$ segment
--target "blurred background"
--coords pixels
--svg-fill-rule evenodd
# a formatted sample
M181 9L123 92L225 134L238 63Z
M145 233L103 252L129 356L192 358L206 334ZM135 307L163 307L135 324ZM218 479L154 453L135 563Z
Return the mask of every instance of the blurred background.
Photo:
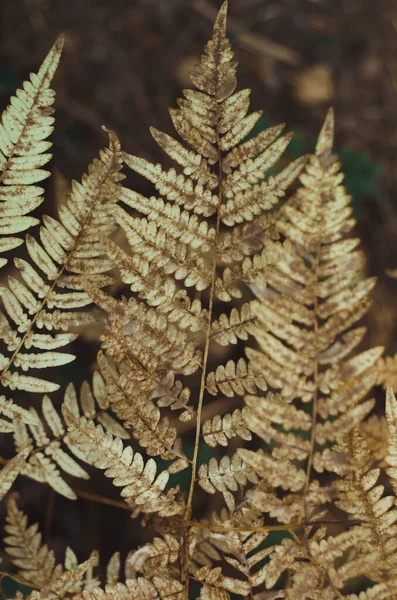
M368 345L385 344L390 355L397 351L397 281L389 278L386 271L397 267L397 181L396 158L397 126L397 1L391 0L229 0L229 31L239 63L239 88L250 87L252 91L252 110L263 109L260 128L284 121L296 134L287 154L290 159L312 150L328 106L334 105L336 113L336 150L340 155L358 223L358 228L368 259L368 273L379 278L368 323L369 331ZM0 0L0 106L2 110L30 71L36 70L58 35L63 32L66 36L64 52L53 86L56 90L56 130L52 137L54 157L51 163L53 174L46 199L47 206L65 195L71 178L79 179L90 161L107 141L101 125L117 131L125 151L155 160L162 160L161 152L150 136L149 125L172 133L167 107L173 106L181 88L190 86L188 76L211 32L213 20L221 2L217 0ZM112 554L108 543L119 526L111 517L113 510L81 499L72 510L69 503L57 495L55 513L64 516L55 520L51 531L52 541L77 538L84 527L79 559L83 560L93 546L102 548L106 559ZM39 509L31 510L33 504L53 502L51 492L33 483L29 489L29 511L33 519L43 517ZM120 510L123 538L114 544L127 548L136 545L133 522ZM137 179L136 190L151 195L144 181Z

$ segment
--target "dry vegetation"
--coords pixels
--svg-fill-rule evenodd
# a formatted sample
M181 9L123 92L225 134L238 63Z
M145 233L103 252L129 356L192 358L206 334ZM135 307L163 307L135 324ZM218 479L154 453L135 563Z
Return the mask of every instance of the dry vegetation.
M224 2L216 18L212 36L190 78L195 89L185 89L170 114L177 136L151 128L151 135L174 166L170 167L124 152L116 132L106 129L108 143L51 217L36 211L44 199L41 183L47 176L55 94L51 87L65 38L59 38L40 67L13 97L0 123L1 341L0 429L8 458L1 458L0 491L7 510L1 577L29 586L25 594L16 591L13 598L94 600L181 599L227 600L230 595L258 600L397 599L397 404L392 387L396 380L395 357L382 358L383 348L366 346L364 318L370 306L375 279L367 277L359 239L352 233L355 223L338 156L334 152L334 112L328 110L313 153L288 162L284 154L293 136L281 124L254 133L262 111L249 112L250 90L237 88L237 63L226 33L227 6ZM80 548L90 524L74 522L65 548L50 549L54 502L60 497L108 505L111 536L106 560L93 546L84 556ZM29 488L17 485L24 477L51 489L42 531L18 508ZM127 186L123 172L130 170L151 182L150 198ZM70 366L76 358L82 364L100 346L95 365L80 381ZM123 556L131 520L143 531ZM373 396L379 383L386 387L386 404L377 406ZM78 480L90 480L81 489Z

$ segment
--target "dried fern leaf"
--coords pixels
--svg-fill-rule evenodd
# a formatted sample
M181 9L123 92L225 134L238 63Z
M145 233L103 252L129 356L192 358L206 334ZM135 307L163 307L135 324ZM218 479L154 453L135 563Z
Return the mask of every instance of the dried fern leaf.
M183 585L177 580L159 576L155 576L150 579L143 577L139 577L135 579L128 579L125 584L119 583L115 585L107 585L104 589L97 587L84 591L82 594L74 595L72 600L133 600L137 599L148 600L183 600Z
M7 553L18 570L18 574L26 581L39 588L43 588L58 579L64 570L61 565L56 563L54 552L41 543L42 536L38 531L38 524L28 526L26 515L18 509L15 498L10 498L7 504L7 522L5 529L7 535L4 539Z
M0 253L11 250L22 244L23 240L12 235L26 230L39 222L36 218L27 215L38 207L42 201L43 188L33 185L48 177L50 173L42 168L52 157L47 151L53 145L45 140L53 130L52 105L56 96L50 86L58 65L65 37L60 36L46 57L37 74L30 74L30 80L24 81L23 88L18 90L7 108L3 113L0 126L0 198L1 202L0 219ZM6 263L8 259L0 258L0 267Z
M272 553L273 546L269 545L264 548L264 542L268 536L268 532L264 531L233 531L232 528L244 527L245 514L244 511L235 511L230 519L222 520L216 518L215 522L224 527L224 532L211 532L211 539L216 543L217 547L223 552L226 563L238 571L239 578L244 577L242 591L236 592L244 596L243 591L249 590L250 597L257 598L256 592L260 590L266 578L267 564L264 564L264 560ZM263 519L250 520L250 526L259 529L263 524Z
M154 269L150 269L146 261L142 261L140 256L130 256L110 240L102 239L103 246L109 258L116 263L120 271L120 276L123 282L131 285L131 290L136 293L150 306L158 307L162 314L167 314L170 322L178 322L179 328L197 332L205 326L207 319L207 313L202 307L199 298L191 301L185 289L179 289L175 281Z
M255 323L256 318L251 311L251 303L246 303L242 305L240 313L236 308L232 308L230 315L222 314L219 319L212 322L211 327L211 333L212 339L222 346L226 346L230 344L236 344L239 339L246 341L250 332L251 325Z
M121 163L119 142L114 133L109 132L110 146L100 153L100 159L95 159L81 183L74 182L67 203L60 208L60 221L44 216L40 232L41 244L28 234L26 241L29 254L33 265L22 259L14 259L24 283L14 278L10 278L8 287L1 285L0 292L9 322L2 314L1 321L1 336L7 346L9 356L0 355L1 381L3 386L27 391L48 393L57 389L58 385L40 378L21 374L32 369L41 369L63 365L75 359L73 355L53 350L64 346L77 337L72 333L39 333L40 329L62 331L93 321L88 312L80 310L91 303L91 299L83 289L86 282L97 285L106 285L113 280L102 274L111 268L111 263L105 258L98 236L112 231L114 227L112 214L113 206L121 189L119 184ZM25 352L30 348L37 349L41 352Z
M208 464L202 464L198 472L199 479L198 483L208 494L214 494L218 491L222 492L226 504L232 512L235 506L234 498L231 492L236 492L239 485L246 485L248 481L256 483L258 479L255 469L249 464L245 463L240 455L237 453L230 458L225 456L218 462L215 458L211 458Z
M170 426L168 418L162 417L159 409L152 400L151 396L156 396L156 383L148 390L144 387L139 391L140 378L135 379L127 369L121 369L120 373L101 353L97 356L100 368L107 385L111 408L127 429L131 431L132 435L146 451L149 456L160 456L165 460L177 459L181 461L177 464L182 468L187 466L187 460L181 449L175 428ZM162 386L161 381L157 385Z
M204 566L196 572L195 577L198 580L204 583L200 591L200 598L203 600L228 600L230 597L228 592L236 594L240 596L247 596L250 591L249 585L247 583L235 578L227 577L223 575L221 567L217 567L212 569L208 566Z
M251 440L252 438L250 430L247 425L246 417L249 410L246 406L242 410L237 409L232 412L222 416L217 415L203 423L202 432L204 440L210 447L223 446L227 446L229 440L237 436L247 441Z
M368 295L374 284L373 280L360 279L364 260L357 248L358 240L345 237L352 227L350 199L342 185L343 175L339 173L339 165L332 151L334 121L332 109L327 116L318 140L316 154L311 157L300 179L302 185L280 211L275 227L280 236L280 242L274 237L265 239L263 252L267 260L260 275L254 273L252 289L259 299L251 303L250 312L256 319L250 330L261 350L247 348L246 352L251 367L262 374L268 385L280 391L280 398L268 393L266 399L249 396L245 399L250 409L247 419L248 427L267 442L277 445L268 455L255 456L250 450L239 450L243 460L252 466L258 474L274 485L302 494L302 511L309 511L308 494L313 470L334 470L337 474L342 464L346 467L351 459L327 448L328 443L340 440L362 422L373 406L373 401L360 403L374 384L376 376L375 367L383 348L377 348L358 354L352 354L364 335L365 327L352 328L369 307ZM287 459L307 460L307 474L288 463ZM311 404L311 415L295 407L298 401ZM306 438L306 432L310 432L310 442ZM277 497L272 501L277 507Z
M3 419L5 418L0 418L0 433L12 433L14 430L14 419L19 419L27 425L36 424L36 417L30 412L14 403L13 400L7 400L4 396L0 396L0 417L6 417L10 420Z
M266 392L267 385L260 372L253 369L250 363L248 363L241 357L236 363L231 360L227 362L225 366L219 365L215 372L208 373L206 385L208 392L212 395L216 395L220 392L229 398L235 395L239 395L243 396L246 392L250 393L254 393L259 389Z
M129 560L129 564L137 571L149 577L159 573L164 573L168 569L170 565L174 565L179 559L180 547L180 543L177 538L169 534L165 534L164 538L156 537L150 542L133 552Z
M184 506L175 500L175 489L170 489L165 495L163 492L170 476L167 471L162 471L156 478L157 469L155 461L151 459L145 464L142 457L138 452L134 454L130 446L123 448L123 443L119 438L115 438L109 433L105 433L101 425L95 426L93 422L81 417L78 421L67 408L63 406L63 415L68 427L68 442L78 447L80 455L87 462L92 465L105 470L105 476L112 478L114 485L123 487L121 494L132 507L137 507L144 513L157 513L161 516L171 516L181 512Z
M348 452L354 458L356 466L351 476L336 482L336 486L339 491L339 497L335 504L354 519L358 519L363 523L353 529L363 529L369 533L368 539L360 545L360 554L375 553L375 559L366 572L367 576L376 582L386 581L391 577L395 577L397 566L395 549L397 548L397 512L394 495L384 495L384 486L377 483L380 473L380 468L373 468L372 456L357 427L341 443L342 449Z
M72 499L77 498L60 472L79 478L88 479L89 475L73 457L70 452L80 458L78 449L71 444L67 444L67 429L61 417L48 396L44 396L42 403L42 416L32 407L27 414L31 419L21 418L18 412L13 425L14 442L17 449L21 448L27 443L31 444L35 449L23 469L23 474L40 481L48 483L55 491ZM94 372L92 386L86 381L81 384L79 398L72 383L66 387L62 406L66 406L77 419L83 415L102 425L106 431L123 439L130 437L126 430L109 412L110 403L106 385L100 373Z

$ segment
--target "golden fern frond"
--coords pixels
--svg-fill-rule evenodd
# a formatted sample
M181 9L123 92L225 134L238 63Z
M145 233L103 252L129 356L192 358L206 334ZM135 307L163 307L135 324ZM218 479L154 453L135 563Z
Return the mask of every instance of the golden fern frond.
M248 583L235 578L233 578L223 575L221 567L212 568L208 566L202 566L195 574L195 579L203 584L200 590L200 599L205 600L229 600L230 598L229 592L241 596L246 596L249 594L250 590Z
M368 538L360 544L360 553L364 554L375 553L376 559L366 573L374 582L386 581L396 576L397 568L397 558L396 554L397 542L397 512L394 495L384 495L384 485L379 484L380 469L373 466L373 458L357 427L338 445L346 452L355 459L355 467L350 477L335 482L335 486L339 491L339 497L335 502L336 506L348 514L351 518L360 520L362 524L353 528L362 529L370 533Z
M266 238L264 248L269 265L262 271L262 283L257 277L252 288L259 298L251 304L251 312L257 319L250 329L261 349L246 348L246 353L253 368L261 372L270 387L280 390L280 398L270 394L264 399L247 396L247 404L251 409L247 425L267 442L271 440L278 446L265 458L252 451L243 449L239 451L244 461L255 469L261 477L269 478L288 489L288 481L301 498L303 516L307 510L306 499L314 470L321 472L325 469L338 472L342 464L347 465L349 458L329 448L329 442L335 442L360 424L373 407L373 400L360 403L376 381L375 365L383 349L378 348L351 355L365 334L365 327L351 328L363 315L369 306L368 294L374 284L374 279L361 280L363 256L356 248L360 240L345 237L354 224L349 206L350 198L341 184L343 177L339 172L339 164L332 152L334 117L330 109L319 137L315 155L311 157L304 174L300 177L302 185L280 212L276 227L285 243ZM312 403L311 415L297 409L292 402ZM306 459L306 468L297 469L286 462L287 458L301 461ZM281 478L277 466L279 456L286 470ZM306 431L310 431L310 440L304 439Z
M3 386L33 392L50 392L58 389L59 385L34 376L21 374L31 369L42 369L66 364L74 359L73 355L55 350L66 345L77 336L73 333L38 333L42 329L49 331L65 331L72 327L93 321L87 311L73 310L85 307L92 302L83 288L83 282L101 286L109 284L113 279L103 274L111 268L111 263L104 257L99 238L102 233L110 233L113 229L112 208L118 197L121 165L119 141L113 132L109 132L110 141L109 147L101 152L100 159L95 159L80 184L74 182L67 203L59 209L60 222L44 215L40 234L41 244L28 234L26 241L27 249L33 265L22 259L14 259L22 280L9 277L9 287L1 284L0 291L5 311L10 321L1 314L1 336L7 348L8 355L0 354L1 382ZM25 352L31 348L40 352Z
M89 590L85 590L82 594L73 595L73 600L134 600L138 599L143 600L183 600L183 585L177 580L159 576L154 576L150 579L143 577L139 577L135 579L128 579L125 584L119 583L113 586L111 585L107 586L103 589L99 587L95 587Z
M360 432L366 443L370 451L376 459L382 461L385 457L388 451L388 438L389 434L388 429L387 422L385 417L374 414L360 424Z
M18 452L27 445L35 449L29 456L22 469L22 474L36 481L47 484L51 487L58 493L70 499L75 500L76 495L70 486L65 480L59 469L73 475L87 479L88 475L73 458L62 449L59 440L51 441L48 437L36 410L31 409L31 415L35 418L35 422L28 426L20 419L15 419L13 434L15 448ZM51 403L51 408L47 404L46 411L51 413L51 418L53 425L60 420ZM48 397L49 404L51 402Z
M226 264L241 263L246 258L257 254L263 249L264 243L266 237L276 240L280 237L276 229L278 211L275 211L261 215L252 222L244 223L234 227L229 231L227 230L221 234L218 247L219 259L221 262Z
M163 197L149 199L127 189L121 198L128 206L147 216L140 219L130 217L122 208L118 209L116 218L125 231L133 253L132 259L110 245L111 256L119 267L123 280L144 298L155 275L172 273L177 280L184 279L186 287L195 286L199 290L207 289L211 283L211 268L203 254L210 250L214 253L219 238L219 222L216 230L209 228L206 220L200 220L196 215L208 217L217 212L220 219L225 207L220 204L218 195L212 192L220 185L219 175L210 168L214 163L228 159L222 153L234 147L236 158L231 156L225 171L230 172L234 163L237 168L222 183L222 193L231 194L236 187L235 201L241 201L237 183L246 180L244 169L252 171L252 177L263 179L265 171L278 159L290 138L282 138L266 150L282 128L273 128L242 149L237 144L246 136L258 120L260 112L247 116L250 90L243 90L234 94L236 66L230 44L226 37L226 17L227 7L226 2L220 10L214 28L213 38L207 45L200 65L191 77L193 84L201 91L183 90L184 98L178 101L179 108L169 110L177 133L195 150L189 150L168 135L152 129L152 134L164 151L184 168L184 174L178 174L174 168L164 172L160 164L155 165L138 157L124 154L124 160L128 166L151 181ZM285 172L279 187L273 180L275 191L274 200L298 173L304 162L300 159L289 167L290 177ZM237 156L244 157L249 161L259 153L254 165L238 162ZM146 271L142 273L142 260Z
M218 491L222 492L226 504L230 511L234 511L235 503L233 495L230 491L237 491L239 485L244 485L249 481L255 484L258 480L258 476L254 467L245 463L241 456L237 452L230 458L226 455L218 462L216 458L211 458L208 464L202 464L199 469L198 474L199 478L198 483L208 494L214 494Z
M252 438L250 430L247 425L247 414L249 410L246 406L241 410L236 408L232 413L228 413L222 416L217 415L203 423L202 432L204 440L210 447L223 446L227 446L229 440L237 436L247 441L251 440Z
M78 421L67 408L63 406L63 415L68 427L68 442L77 447L80 455L87 463L105 470L105 476L113 479L114 486L123 487L121 494L132 508L136 508L145 513L157 513L161 516L170 516L178 514L183 510L183 504L175 499L177 490L171 488L167 493L163 493L169 478L169 471L162 471L158 476L156 462L151 458L145 464L141 454L133 452L130 446L124 447L120 438L114 437L109 433L105 433L101 425L96 425L82 416Z
M55 98L55 93L50 86L58 65L64 42L64 37L60 36L43 62L37 74L32 73L29 80L25 81L22 89L18 89L15 96L11 98L10 104L2 114L0 126L0 198L1 202L0 219L0 254L11 250L23 243L22 239L12 236L28 229L39 222L36 218L26 215L36 209L42 202L43 188L33 185L48 177L50 173L42 168L51 158L48 149L53 145L45 140L52 133L54 120L52 106ZM7 259L0 258L0 267L7 263Z
M34 425L36 422L36 418L33 414L17 405L11 400L7 400L4 396L0 396L0 433L12 433L14 430L14 420L17 419L28 425ZM7 420L1 417L7 417Z
M102 238L102 245L108 257L118 266L121 278L123 282L130 285L132 291L137 293L150 306L159 307L162 314L167 314L169 321L173 323L178 322L179 327L194 332L201 331L207 322L207 311L203 309L199 299L190 300L186 289L180 289L175 281L171 278L154 269L150 269L149 264L138 255L129 255L120 248L111 240Z
M162 416L159 409L152 400L156 397L163 398L154 386L149 395L145 389L139 390L141 378L133 376L130 370L122 367L118 371L101 352L97 357L101 372L107 385L109 399L111 408L127 429L131 430L133 436L146 451L149 456L160 456L166 460L178 459L170 468L174 472L187 466L187 460L182 450L180 441L175 428L170 426L168 418ZM172 390L160 381L155 384L158 388L163 387L162 392L168 394L170 402L177 403L179 398L172 394ZM185 404L180 406L174 406L174 409L183 407L184 413L189 413ZM187 419L182 417L182 421Z
M7 504L7 522L5 529L7 535L4 539L7 553L18 570L18 574L27 582L38 588L43 588L58 579L63 572L62 565L56 563L55 555L53 551L48 549L47 545L42 545L42 538L41 534L38 530L38 523L28 526L28 520L26 515L21 511L18 508L15 498L11 497Z
M27 596L33 600L51 600L68 597L76 589L76 585L87 571L91 570L98 560L95 553L86 561L79 565L77 559L72 565L68 559L68 548L65 558L65 570L61 564L56 562L54 550L49 550L47 546L42 544L42 537L37 523L29 526L27 516L18 509L15 497L11 497L7 504L7 523L5 527L6 535L4 541L7 553L10 557L13 564L18 568L17 572L23 583L40 589Z
M76 495L64 479L62 472L77 478L88 479L89 475L70 454L71 452L80 459L78 448L68 442L67 428L54 406L49 396L43 396L41 415L33 407L27 413L31 420L21 419L17 413L13 426L14 443L17 450L21 449L28 443L34 450L23 469L23 474L38 481L47 483L57 492L71 499L75 499ZM66 388L62 405L66 407L77 419L82 415L102 425L106 431L123 439L128 439L129 435L122 425L109 413L109 395L104 381L100 373L96 371L93 376L92 387L86 380L82 383L78 399L74 384L69 384Z
M226 35L227 3L223 3L215 22L212 38L206 46L200 63L190 78L196 90L183 90L183 98L178 100L178 108L169 110L176 132L189 147L166 134L152 129L152 135L166 153L182 167L183 173L174 168L166 169L141 158L124 153L123 158L128 167L151 182L160 196L147 198L126 188L119 197L125 205L114 210L115 219L125 235L130 251L125 251L112 240L101 239L103 247L120 272L120 277L140 299L115 301L93 288L86 288L92 299L108 313L108 321L101 346L116 363L128 372L128 397L123 399L123 414L117 412L117 402L112 406L142 445L141 412L157 415L151 403L164 381L176 382L179 390L186 389L185 398L190 397L190 386L184 387L179 378L202 371L198 401L196 436L187 513L191 511L192 492L196 478L198 447L200 439L201 413L205 393L233 395L265 389L264 379L257 369L247 368L244 360L219 367L214 373L207 373L213 342L225 346L246 340L255 322L248 302L225 313L220 309L217 320L213 316L216 299L226 302L243 297L241 284L251 284L268 262L263 249L265 230L275 228L271 218L267 219L260 214L275 204L303 168L306 157L294 161L277 175L265 179L268 171L279 160L291 139L291 133L278 138L283 126L274 127L240 144L250 133L260 116L260 111L248 115L250 90L235 92L237 63ZM237 433L237 427L229 429L227 416L224 422L226 429L217 438L223 442ZM230 486L224 489L229 507L234 503L230 490L238 487L229 472ZM158 407L180 406L181 392L177 402L159 396ZM225 456L221 466L242 464L237 455L231 460ZM155 417L145 440L149 441L158 430ZM233 242L243 240L241 253L237 258L233 252ZM180 469L188 464L182 455L170 469ZM193 288L207 301L208 311L204 307ZM204 489L213 493L217 487L204 483ZM240 425L238 431L247 439L248 432ZM229 258L237 264L223 268ZM204 475L200 482L210 481ZM183 412L182 419L191 416Z
M106 565L104 583L106 590L112 590L116 591L122 587L121 579L127 580L136 578L136 572L130 562L133 552L129 552L123 566L119 551L117 551L111 556ZM95 573L95 569L100 563L99 553L95 550L91 554L90 558L92 562L84 574L69 591L74 599L83 597L94 589L100 589L101 583L101 578ZM78 563L78 558L72 549L68 547L65 552L64 569L69 570L75 568Z
M247 302L241 306L240 312L235 308L232 309L229 315L223 314L216 320L211 323L211 338L220 345L225 346L232 344L237 344L238 340L247 340L249 335L251 326L255 323L256 317L252 314L251 307L251 303Z
M285 571L290 571L291 578L286 588L290 600L300 600L304 598L349 598L354 596L343 595L342 591L348 582L364 574L376 562L376 556L372 553L361 555L357 549L362 547L367 541L370 536L369 531L364 527L345 531L335 536L325 537L325 528L318 529L305 544L301 544L296 540L286 538L279 544L274 547L269 561L264 568L264 576L267 589L272 589ZM384 588L391 592L392 586L388 585ZM339 561L344 555L344 563ZM387 594L387 598L393 598Z
M393 579L385 583L378 584L367 590L358 594L350 594L346 596L347 600L392 600L395 596L397 588L397 580Z
M254 393L259 389L263 391L267 391L267 386L266 382L259 371L255 371L250 363L247 363L244 358L240 358L236 363L232 360L228 361L225 366L219 365L215 372L208 373L206 384L207 389L210 394L215 396L220 392L229 398L235 395L239 395L243 396L246 392Z
M181 469L187 466L186 458L181 451L175 428L170 426L168 418L161 416L159 407L168 406L175 410L182 409L181 420L190 420L193 411L188 405L190 390L175 379L175 375L186 376L194 374L201 367L202 355L193 339L189 339L187 333L168 321L168 315L135 299L116 301L100 291L92 288L89 291L95 302L110 314L105 332L101 337L102 345L108 356L113 358L119 366L119 373L101 353L98 358L103 374L108 385L112 408L127 428L131 428L135 439L145 448L150 456L162 456L165 460L180 459L173 468ZM153 402L157 397L158 406Z
M129 559L129 566L147 577L150 577L156 574L171 575L177 575L175 568L179 569L177 563L180 557L180 551L181 549L179 540L174 536L170 534L165 534L163 538L157 537L132 553Z
M234 512L232 518L224 521L216 519L215 522L224 527L224 532L211 532L211 539L223 553L226 563L238 571L239 577L243 576L244 580L239 582L240 587L239 591L235 590L235 593L253 598L257 598L256 594L257 588L261 587L266 579L268 565L263 563L272 552L274 547L271 544L264 548L264 543L268 536L268 532L264 531L258 531L254 532L248 531L228 531L228 527L232 528L242 524L241 519L244 513ZM263 518L251 521L250 526L259 530L264 523Z
M34 591L24 598L27 600L53 600L66 598L70 598L72 589L76 586L76 584L83 576L86 571L95 563L95 559L90 559L79 565L76 565L71 569L62 573L59 577L38 591ZM24 600L22 593L18 591L13 600Z

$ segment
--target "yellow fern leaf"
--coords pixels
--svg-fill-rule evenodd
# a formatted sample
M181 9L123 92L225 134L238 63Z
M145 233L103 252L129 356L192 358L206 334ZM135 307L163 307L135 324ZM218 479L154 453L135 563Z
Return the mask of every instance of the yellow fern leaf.
M40 205L42 201L43 188L32 185L48 177L50 173L42 168L52 157L47 151L53 145L45 140L53 130L54 119L51 115L55 95L50 85L58 65L65 38L61 35L46 57L37 74L32 73L30 77L16 93L7 109L3 112L0 127L0 197L1 201L0 220L0 253L11 250L20 245L22 240L11 235L27 230L40 221L27 215ZM8 261L1 257L0 267Z

